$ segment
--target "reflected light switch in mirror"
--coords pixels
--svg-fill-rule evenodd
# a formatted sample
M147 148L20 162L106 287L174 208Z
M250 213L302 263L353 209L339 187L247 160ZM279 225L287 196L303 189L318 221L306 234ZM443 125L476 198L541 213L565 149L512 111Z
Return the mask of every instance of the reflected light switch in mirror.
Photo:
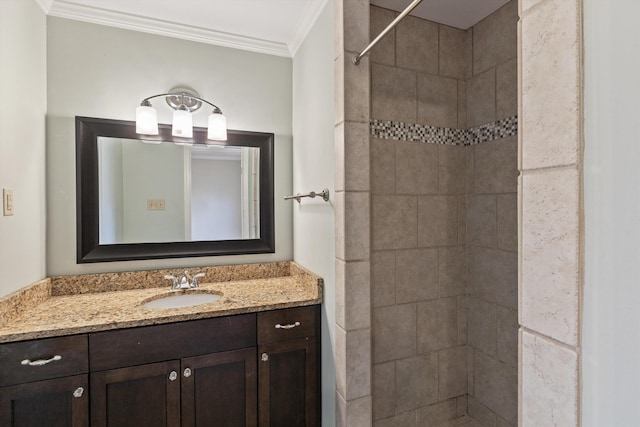
M165 210L165 200L163 199L147 199L147 210Z
M13 190L7 189L3 189L3 215L6 216L10 216L14 214L14 205Z

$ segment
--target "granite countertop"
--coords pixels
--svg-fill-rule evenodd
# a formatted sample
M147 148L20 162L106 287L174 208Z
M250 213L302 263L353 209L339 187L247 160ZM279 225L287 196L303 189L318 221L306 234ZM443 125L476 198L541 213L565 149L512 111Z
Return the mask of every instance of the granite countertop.
M170 285L156 287L162 283L142 283L140 279L151 276L164 278L164 274L176 274L176 270L158 270L141 272L70 276L46 279L0 300L0 310L4 315L0 320L0 342L16 341L165 323L316 304L322 301L322 279L292 262L238 266L209 267L201 269L189 269L193 272L205 270L204 283L200 283L197 290L171 291ZM141 305L147 301L175 294L177 292L212 292L222 295L218 301L190 307L165 309L147 308Z

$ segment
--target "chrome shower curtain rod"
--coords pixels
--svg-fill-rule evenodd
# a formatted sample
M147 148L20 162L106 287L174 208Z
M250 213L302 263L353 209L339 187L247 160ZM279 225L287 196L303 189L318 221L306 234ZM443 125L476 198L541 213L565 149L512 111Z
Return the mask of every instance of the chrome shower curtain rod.
M419 4L423 1L421 0L414 0L409 6L388 25L363 51L353 58L353 64L358 65L363 56L365 56L379 41Z

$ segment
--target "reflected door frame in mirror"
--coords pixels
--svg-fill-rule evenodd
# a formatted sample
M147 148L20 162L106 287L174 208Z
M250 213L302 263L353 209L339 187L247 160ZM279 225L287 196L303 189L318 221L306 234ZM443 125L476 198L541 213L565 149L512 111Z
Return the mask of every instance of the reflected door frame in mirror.
M159 125L159 135L152 136L140 135L135 132L135 122L118 120L82 117L76 117L76 181L77 263L85 263L151 259L208 256L271 253L275 253L274 188L274 133L269 133L229 130L227 141L216 141L215 145L260 147L259 164L259 207L260 237L255 239L241 239L235 240L113 244L103 245L99 244L99 178L98 137L105 137L180 143L207 144L207 128L194 128L193 138L182 138L171 136L171 125Z

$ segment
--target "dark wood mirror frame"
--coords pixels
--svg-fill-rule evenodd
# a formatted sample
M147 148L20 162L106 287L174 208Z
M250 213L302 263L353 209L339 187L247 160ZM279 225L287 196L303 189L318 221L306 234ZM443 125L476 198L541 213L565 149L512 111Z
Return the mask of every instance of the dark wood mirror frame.
M99 187L98 164L98 137L105 137L174 142L191 142L199 144L206 144L207 130L203 128L194 128L193 138L180 138L171 136L171 125L159 125L159 136L138 135L135 131L135 122L83 117L76 117L76 193L77 215L77 263L83 263L206 256L250 254L275 252L274 197L274 134L244 131L228 130L228 141L216 141L216 145L260 147L259 167L260 215L260 235L259 239L235 240L121 244L99 245Z

